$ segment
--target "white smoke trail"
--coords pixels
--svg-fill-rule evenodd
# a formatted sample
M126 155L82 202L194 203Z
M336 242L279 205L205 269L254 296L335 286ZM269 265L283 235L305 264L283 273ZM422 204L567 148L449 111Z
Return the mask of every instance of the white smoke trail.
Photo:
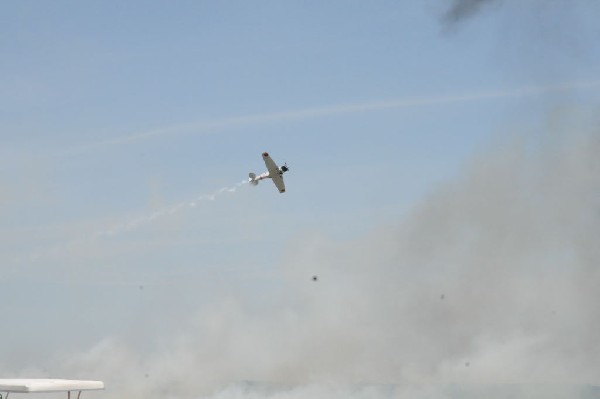
M220 196L225 193L234 193L242 186L249 181L245 180L230 186L223 187L211 193L199 195L192 200L184 201L156 211L150 214L130 219L122 223L120 223L109 228L97 231L92 234L92 239L98 239L104 237L110 237L136 229L144 225L165 217L173 215L187 209L191 209L197 207L201 202L208 201L214 201Z
M203 202L216 200L221 196L225 194L233 194L249 181L245 180L229 186L226 186L212 192L206 194L202 194L190 200L180 202L144 215L126 218L124 222L119 223L95 231L89 234L79 234L79 238L75 238L49 247L39 248L31 252L26 258L18 257L14 260L14 264L20 264L26 261L31 261L35 262L46 258L59 256L72 249L99 241L105 238L110 238L133 231L151 223L156 222L161 219L172 216L178 213L198 207Z

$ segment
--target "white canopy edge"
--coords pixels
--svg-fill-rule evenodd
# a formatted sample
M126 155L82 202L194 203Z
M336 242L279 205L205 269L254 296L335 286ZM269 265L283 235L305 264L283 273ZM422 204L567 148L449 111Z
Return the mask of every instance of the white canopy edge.
M28 393L37 392L60 392L79 391L100 390L104 390L104 383L100 381L72 380L58 379L0 379L0 392Z

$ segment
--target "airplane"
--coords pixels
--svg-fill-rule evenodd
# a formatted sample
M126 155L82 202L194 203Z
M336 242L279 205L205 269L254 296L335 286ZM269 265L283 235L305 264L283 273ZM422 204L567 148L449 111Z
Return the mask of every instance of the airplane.
M101 381L74 380L56 379L0 379L0 398L7 399L10 393L39 393L62 392L67 392L67 399L71 399L71 392L78 392L77 399L79 399L82 391L103 390L105 384ZM3 397L1 393L6 393Z
M257 176L254 172L249 173L249 183L255 186L258 185L259 181L270 177L281 194L285 192L285 187L283 179L283 173L287 172L289 169L285 163L282 167L278 167L266 151L262 155L264 161L267 168L267 171Z

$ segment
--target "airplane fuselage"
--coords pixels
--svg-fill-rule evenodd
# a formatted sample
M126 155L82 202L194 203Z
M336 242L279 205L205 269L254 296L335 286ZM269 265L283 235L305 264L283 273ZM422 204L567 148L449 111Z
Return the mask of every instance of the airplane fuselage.
M263 173L259 175L258 174L254 180L262 180L266 178L271 178L270 173L267 171Z

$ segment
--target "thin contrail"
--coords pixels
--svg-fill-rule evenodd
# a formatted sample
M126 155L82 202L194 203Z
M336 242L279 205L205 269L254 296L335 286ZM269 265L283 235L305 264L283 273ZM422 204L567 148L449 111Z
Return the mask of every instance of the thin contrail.
M583 89L590 89L600 86L600 80L589 80L585 81L574 81L542 86L526 86L514 89L487 91L454 95L443 95L423 97L409 97L404 99L320 107L270 113L231 117L186 124L180 124L107 140L86 144L69 149L65 153L75 153L99 148L126 144L164 136L175 135L207 133L234 127L258 125L262 124L293 120L302 120L353 113L369 112L388 109L417 107L453 103L468 102L506 98L514 98L539 95Z

